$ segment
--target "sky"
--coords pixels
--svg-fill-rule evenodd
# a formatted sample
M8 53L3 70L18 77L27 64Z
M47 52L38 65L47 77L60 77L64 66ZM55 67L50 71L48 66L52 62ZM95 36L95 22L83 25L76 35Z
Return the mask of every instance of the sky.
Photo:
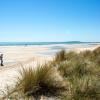
M100 0L0 0L0 42L58 42L73 41L100 42Z

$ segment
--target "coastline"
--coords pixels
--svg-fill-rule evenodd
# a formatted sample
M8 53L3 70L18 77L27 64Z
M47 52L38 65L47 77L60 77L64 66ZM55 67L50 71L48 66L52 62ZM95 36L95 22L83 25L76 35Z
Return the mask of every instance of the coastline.
M0 65L0 70L2 70L7 67L9 68L9 67L18 65L19 64L25 65L26 64L33 61L38 61L39 63L39 61L43 62L45 60L52 60L53 57L56 53L57 52L63 49L67 52L72 51L74 51L78 53L85 50L93 50L98 47L100 46L100 44L91 45L87 44L54 44L50 45L44 45L38 46L40 45L23 46L25 45L21 46L0 46L0 53L4 55L3 58L4 62L4 66L2 68Z
M46 62L47 61L53 60L51 59L53 58L55 53L62 49L62 47L65 48L65 49L67 52L72 51L78 52L78 53L85 50L93 50L98 47L100 46L100 43L99 45L85 46L85 47L80 44L69 45L61 44L60 45L56 44L57 45L37 46L26 46L28 47L22 46L12 46L14 47L10 46L0 47L0 50L2 50L2 54L3 52L5 58L3 59L6 60L14 60L14 62L10 63L3 63L7 65L3 66L0 66L0 90L4 90L6 87L6 85L10 86L13 85L14 80L15 82L15 77L19 76L18 75L18 70L20 70L20 68L24 66L25 67L27 68L33 66L31 67L36 67L37 64L42 64ZM52 53L50 53L51 50ZM50 54L48 54L49 51ZM61 47L60 49L58 48ZM46 51L46 55L45 53ZM54 49L51 49L52 48ZM9 81L10 80L12 81Z

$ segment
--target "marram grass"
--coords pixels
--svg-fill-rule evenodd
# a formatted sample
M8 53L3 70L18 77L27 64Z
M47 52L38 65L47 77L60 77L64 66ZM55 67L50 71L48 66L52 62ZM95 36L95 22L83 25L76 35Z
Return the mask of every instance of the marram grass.
M66 60L66 54L65 50L63 50L59 51L57 54L56 52L55 59L53 59L57 62L63 61Z
M22 92L28 96L33 96L31 95L35 96L38 95L36 96L41 95L56 95L60 93L60 90L64 90L65 88L65 84L62 77L59 74L56 69L49 65L49 67L46 63L44 66L38 66L37 69L33 69L31 68L27 69L23 69L21 72L21 74L18 81L20 81L17 83L21 84L18 86L20 87Z
M60 76L59 72L56 70L58 69L53 67L49 64L44 64L46 65L41 66L43 65L39 66L41 65L37 66L37 68L36 69L30 68L22 68L19 73L20 73L19 77L17 79L17 83L15 88L13 89L16 90L17 94L17 96L19 96L18 93L19 94L22 94L23 97L32 98L30 97L39 98L43 95L44 96L51 97L55 97L63 95L63 92L67 90L67 85L62 76ZM14 95L15 91L14 92L14 93L12 92L10 93L12 93L10 97L9 95L10 99L12 96L12 99L15 95Z

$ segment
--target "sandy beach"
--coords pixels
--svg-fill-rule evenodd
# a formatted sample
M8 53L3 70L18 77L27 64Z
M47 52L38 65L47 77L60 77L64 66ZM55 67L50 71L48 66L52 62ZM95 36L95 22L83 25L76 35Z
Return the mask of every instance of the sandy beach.
M78 52L86 50L93 50L98 47L100 46L100 44L91 45L81 44L75 44L71 45L70 43L70 45L66 44L57 44L55 45L44 45L38 46L40 45L26 46L0 46L0 53L4 54L4 66L0 66L0 90L4 90L8 84L8 86L9 86L13 85L14 81L15 81L17 76L18 76L18 71L22 66L27 67L27 68L31 66L32 67L37 67L35 66L39 63L41 63L41 64L47 61L53 60L52 59L55 53L61 50L61 49L65 49L67 52L70 51L74 51Z

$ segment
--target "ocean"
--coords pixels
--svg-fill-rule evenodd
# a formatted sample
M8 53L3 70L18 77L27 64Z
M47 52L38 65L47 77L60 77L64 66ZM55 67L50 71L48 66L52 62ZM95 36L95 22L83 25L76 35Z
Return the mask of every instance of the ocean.
M100 44L100 42L84 42L74 41L70 41L68 42L0 42L0 46L18 46L16 45L21 46L25 45L23 46L32 45L46 45L59 44L92 44L90 45L96 44Z

